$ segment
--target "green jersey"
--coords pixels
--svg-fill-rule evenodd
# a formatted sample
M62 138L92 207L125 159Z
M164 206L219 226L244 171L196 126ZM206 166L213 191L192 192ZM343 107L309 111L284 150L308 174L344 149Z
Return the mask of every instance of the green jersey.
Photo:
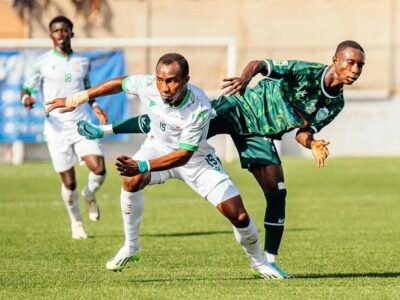
M238 134L267 136L279 138L285 133L293 129L308 126L317 132L332 121L344 107L343 91L341 90L338 95L333 96L328 94L323 85L324 78L328 67L326 65L295 60L283 61L276 61L267 59L268 71L266 78L262 80L253 88L248 88L242 97L238 94L224 98L232 105L236 107L237 117L230 120L236 123ZM224 113L223 111L219 112L216 104L216 114Z

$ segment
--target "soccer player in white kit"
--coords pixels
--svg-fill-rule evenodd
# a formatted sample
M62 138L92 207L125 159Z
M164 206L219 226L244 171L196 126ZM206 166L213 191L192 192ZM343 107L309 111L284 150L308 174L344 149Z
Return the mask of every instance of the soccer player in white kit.
M143 188L150 184L160 184L171 178L180 179L217 208L232 224L235 237L250 259L253 275L265 278L279 278L279 274L268 263L261 249L256 227L245 210L240 194L225 171L216 155L213 147L209 145L206 139L209 123L213 116L209 100L203 91L194 85L189 84L189 67L185 58L179 54L169 53L162 56L157 63L156 75L137 75L115 78L66 98L59 98L49 102L49 111L61 107L64 112L72 111L90 98L117 93L123 91L137 96L143 104L151 120L151 129L145 141L133 158L124 155L117 157L116 168L124 178L120 197L120 201L125 233L125 244L106 264L107 269L115 271L122 270L129 261L137 261L140 257L139 232L144 204Z
M73 239L86 239L87 235L84 228L79 207L76 178L74 168L77 158L86 163L90 171L87 184L81 192L86 202L90 220L97 221L100 216L99 208L94 195L104 181L106 174L104 159L101 148L98 142L89 141L78 134L76 128L76 123L80 120L90 120L84 106L69 114L63 114L56 110L46 114L44 133L54 168L60 175L62 180L61 193L69 214ZM67 18L63 16L57 16L49 22L50 37L53 42L53 48L40 56L34 64L21 92L22 102L26 108L31 109L36 101L31 95L39 89L45 102L58 97L67 96L90 86L89 79L90 64L89 59L74 52L71 47L71 39L73 35L73 23ZM106 124L107 116L92 98L89 103L102 124Z

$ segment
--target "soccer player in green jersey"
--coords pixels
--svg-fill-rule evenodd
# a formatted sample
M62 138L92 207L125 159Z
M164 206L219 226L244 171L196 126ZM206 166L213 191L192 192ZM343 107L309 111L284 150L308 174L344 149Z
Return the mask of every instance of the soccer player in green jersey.
M340 43L337 47L331 65L293 60L286 61L260 60L250 62L244 69L240 77L226 78L223 86L225 94L211 103L217 115L210 123L208 138L218 134L230 134L239 153L242 168L248 169L256 179L263 191L267 202L264 220L265 234L265 251L269 262L286 277L291 277L283 272L276 263L276 257L284 231L286 190L281 162L272 140L279 139L287 132L297 128L296 140L303 146L311 150L317 162L317 167L322 167L329 154L328 141L314 139L314 135L334 119L344 107L343 86L352 84L360 77L365 61L365 52L357 42L348 40ZM89 138L99 138L110 133L147 132L147 116L140 116L100 127L83 122L79 122L79 132ZM252 78L259 73L265 76L254 88L246 88Z

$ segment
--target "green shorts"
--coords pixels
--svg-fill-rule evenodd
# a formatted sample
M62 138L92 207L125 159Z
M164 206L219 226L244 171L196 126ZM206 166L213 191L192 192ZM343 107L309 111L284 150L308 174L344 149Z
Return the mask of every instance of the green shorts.
M281 160L272 139L262 136L243 133L243 128L246 126L239 110L234 104L227 101L222 102L218 101L212 101L212 107L217 111L217 116L211 120L209 129L208 138L220 134L229 134L232 138L239 155L242 168L248 168L252 165L281 165Z
M281 161L278 153L274 144L273 140L265 137L257 136L231 136L233 140L239 155L242 168L248 168L252 165L281 165Z

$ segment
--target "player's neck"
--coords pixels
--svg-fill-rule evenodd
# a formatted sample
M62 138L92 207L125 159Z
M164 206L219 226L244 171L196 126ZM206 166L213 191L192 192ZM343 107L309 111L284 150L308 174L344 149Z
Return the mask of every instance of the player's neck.
M60 56L62 56L66 57L70 56L73 52L72 48L67 48L63 49L59 47L54 47L53 50L54 53Z
M190 93L189 89L186 87L182 92L178 100L171 104L171 107L177 108L185 104L186 103L189 97Z
M329 66L324 78L324 87L329 94L332 95L337 95L342 89L343 88L343 84L336 78L335 74L335 70L333 65Z

